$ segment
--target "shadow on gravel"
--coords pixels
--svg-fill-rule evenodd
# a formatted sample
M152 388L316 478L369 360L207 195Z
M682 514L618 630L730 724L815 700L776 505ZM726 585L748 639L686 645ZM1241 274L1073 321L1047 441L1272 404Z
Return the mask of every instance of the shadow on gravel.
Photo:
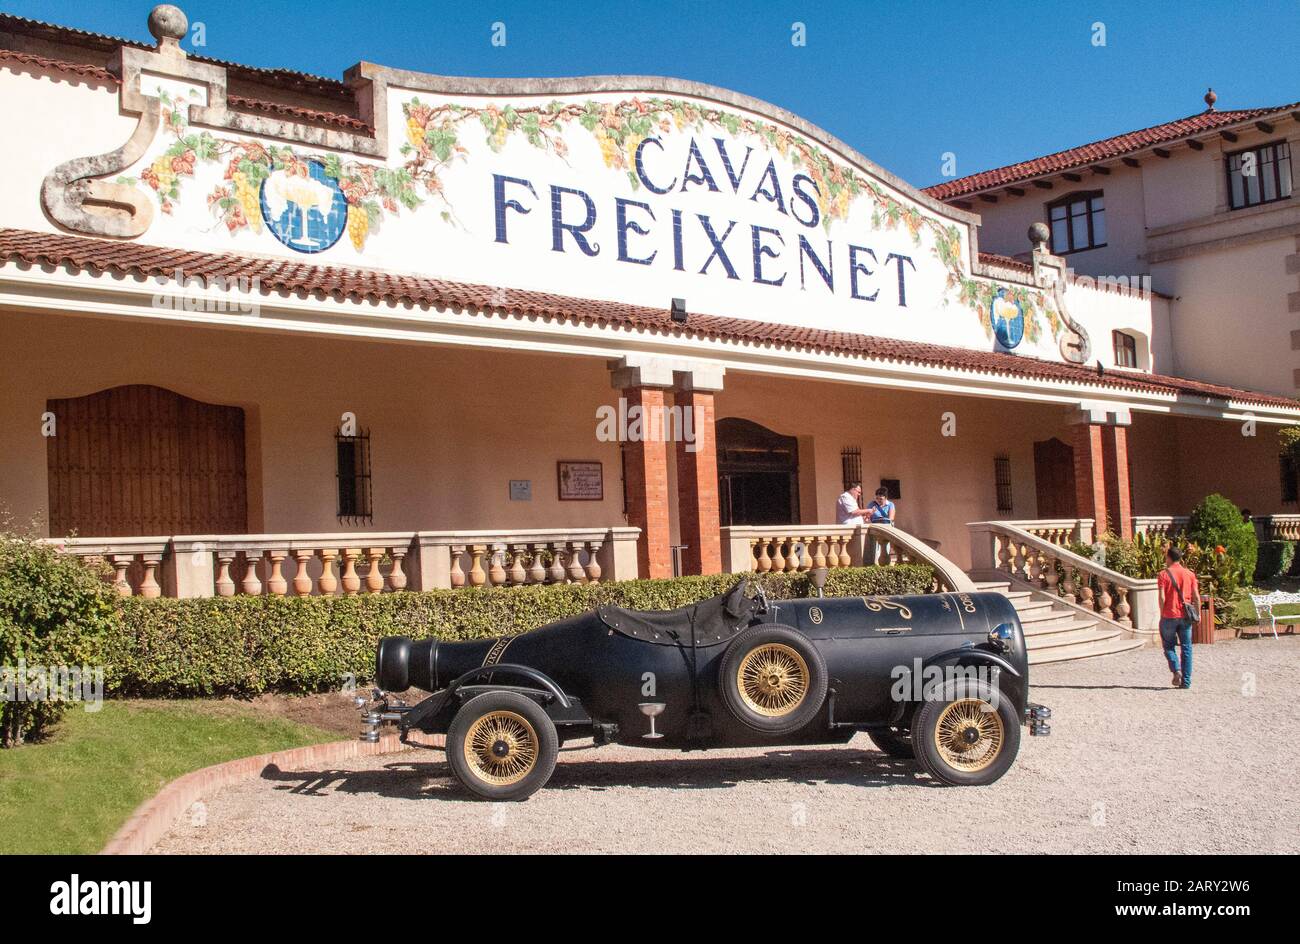
M941 785L922 773L915 762L895 759L878 752L858 750L791 750L774 750L747 757L711 757L704 752L672 759L602 761L595 752L590 761L568 761L558 765L545 790L606 789L625 787L681 789L727 789L744 782L783 782L807 785L823 784L880 787L899 785L943 789ZM262 771L261 779L277 783L275 789L302 795L326 796L331 793L372 794L390 798L464 800L472 798L453 778L446 762L396 761L378 770L284 771L271 764Z
M1113 684L1087 685L1041 684L1035 683L1031 685L1031 690L1046 689L1079 690L1121 690L1144 691L1175 691L1170 685L1152 685L1148 686L1138 685L1117 685Z

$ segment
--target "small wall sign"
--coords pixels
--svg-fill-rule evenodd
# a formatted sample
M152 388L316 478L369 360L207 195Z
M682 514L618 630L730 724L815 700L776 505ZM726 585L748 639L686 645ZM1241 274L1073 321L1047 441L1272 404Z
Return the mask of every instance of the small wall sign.
M557 462L558 496L560 501L603 501L603 483L602 464L598 461L562 461Z
M509 496L511 501L531 501L531 480L509 480Z

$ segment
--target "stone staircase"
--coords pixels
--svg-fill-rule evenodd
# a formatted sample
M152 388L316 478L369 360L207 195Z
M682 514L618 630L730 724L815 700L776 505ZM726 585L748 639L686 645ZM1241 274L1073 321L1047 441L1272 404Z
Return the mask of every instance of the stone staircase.
M1082 659L1114 654L1142 647L1145 640L1055 598L1040 590L1013 588L1009 581L975 580L978 590L1001 592L1010 599L1018 614L1025 635L1029 663L1033 665Z

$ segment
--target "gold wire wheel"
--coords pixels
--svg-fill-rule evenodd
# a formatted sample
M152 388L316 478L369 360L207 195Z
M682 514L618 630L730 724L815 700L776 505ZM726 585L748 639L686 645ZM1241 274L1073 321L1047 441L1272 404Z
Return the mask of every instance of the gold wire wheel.
M992 764L1000 754L1004 740L1004 729L1000 714L995 710L987 710L989 703L977 698L965 698L954 701L945 707L938 717L934 730L934 741L940 756L949 766L964 772L978 772Z
M512 711L501 710L487 713L474 721L466 735L463 749L468 768L481 780L497 786L515 785L532 771L538 759L539 744L536 732L527 719Z
M769 717L781 717L795 710L807 695L810 685L810 671L804 658L792 647L779 643L766 643L755 647L742 659L737 672L737 685L741 698L747 707L757 713Z

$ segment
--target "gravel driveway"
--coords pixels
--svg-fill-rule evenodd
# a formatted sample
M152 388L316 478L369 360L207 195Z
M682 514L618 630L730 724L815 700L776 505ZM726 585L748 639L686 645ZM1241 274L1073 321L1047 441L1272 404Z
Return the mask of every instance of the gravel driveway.
M298 772L266 771L262 777L226 788L206 800L202 827L185 818L152 850L164 853L686 852L918 852L1295 853L1300 850L1300 798L1298 787L1300 637L1197 645L1193 690L1171 690L1161 654L1152 648L1079 663L1034 668L1031 698L1054 709L1051 738L1024 738L1017 763L1001 781L987 788L937 787L911 763L888 759L861 734L845 747L726 750L686 753L618 747L563 752L550 785L525 803L495 804L468 800L451 777L441 751L425 748L357 760L344 768Z

